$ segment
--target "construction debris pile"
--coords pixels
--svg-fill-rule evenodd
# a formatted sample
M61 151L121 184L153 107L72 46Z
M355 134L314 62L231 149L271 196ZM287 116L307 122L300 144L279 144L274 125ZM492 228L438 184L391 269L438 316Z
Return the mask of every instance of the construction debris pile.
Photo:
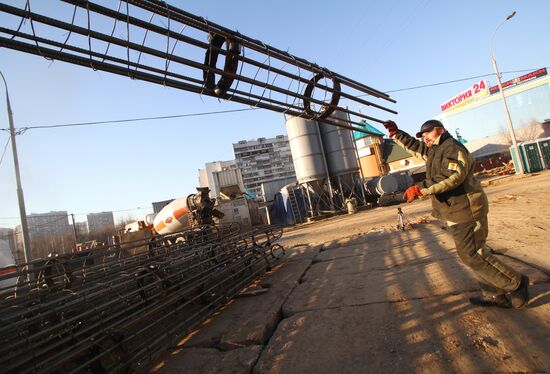
M234 226L218 228L207 226L180 232L177 238L160 236L145 243L138 241L65 256L54 256L28 264L14 273L1 276L0 301L0 364L4 372L38 372L42 373L65 372L128 372L147 367L155 354L172 345L209 316L218 307L270 268L284 253L283 247L274 243L282 234L281 228L263 228L240 234ZM133 248L145 248L149 250L133 252ZM11 286L5 286L11 280Z
M515 174L515 168L512 160L507 163L502 165L503 166L493 168L487 170L485 169L479 172L475 173L476 176L481 177L499 176Z

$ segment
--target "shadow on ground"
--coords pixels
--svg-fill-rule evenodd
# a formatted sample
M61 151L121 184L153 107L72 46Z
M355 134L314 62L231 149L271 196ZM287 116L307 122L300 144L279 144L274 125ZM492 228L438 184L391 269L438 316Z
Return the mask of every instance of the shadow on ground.
M471 272L461 264L455 252L451 235L438 224L431 222L407 231L377 232L328 242L321 246L298 245L288 250L286 258L250 289L265 288L269 290L254 297L241 297L230 302L198 330L181 341L177 349L159 363L156 371L166 373L176 372L197 373L419 373L505 373L550 372L550 283L546 274L514 259L503 257L504 261L529 276L535 285L531 287L532 299L527 309L513 310L472 307L467 299L477 292L478 286Z
M414 230L398 233L370 235L352 240L343 240L327 243L283 307L283 314L286 318L282 320L255 367L255 373L330 373L339 372L352 373L381 372L404 373L443 373L544 372L550 369L550 313L548 277L543 273L510 259L503 260L528 275L537 286L531 287L533 299L526 310L509 310L472 307L467 300L478 287L470 271L461 264L455 253L451 236L436 224L428 224Z

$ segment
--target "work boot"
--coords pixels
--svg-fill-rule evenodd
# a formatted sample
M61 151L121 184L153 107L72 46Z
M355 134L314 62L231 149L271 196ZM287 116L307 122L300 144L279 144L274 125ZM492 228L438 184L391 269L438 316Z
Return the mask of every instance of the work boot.
M517 309L521 308L526 305L529 299L529 294L528 289L529 283L529 279L526 275L522 275L520 284L518 288L514 291L508 294L507 295L510 300L512 307Z
M507 299L505 295L499 294L500 295L489 296L485 295L473 297L472 296L469 300L471 304L478 306L490 307L511 308L512 306L511 302Z

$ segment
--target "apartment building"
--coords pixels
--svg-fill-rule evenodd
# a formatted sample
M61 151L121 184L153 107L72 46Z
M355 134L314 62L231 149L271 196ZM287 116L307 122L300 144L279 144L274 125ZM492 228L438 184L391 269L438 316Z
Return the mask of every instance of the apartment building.
M91 233L102 230L107 229L114 229L114 216L112 211L107 212L93 213L87 214L88 230Z
M48 213L32 214L27 216L27 221L29 232L30 240L38 239L45 236L52 237L60 237L71 233L71 229L69 224L69 220L67 211L52 211Z
M233 148L236 164L241 170L244 184L247 190L255 195L259 200L264 200L261 188L261 183L277 179L295 177L295 172L289 143L288 136L284 135L279 135L273 138L259 138L255 140L242 140L233 144Z

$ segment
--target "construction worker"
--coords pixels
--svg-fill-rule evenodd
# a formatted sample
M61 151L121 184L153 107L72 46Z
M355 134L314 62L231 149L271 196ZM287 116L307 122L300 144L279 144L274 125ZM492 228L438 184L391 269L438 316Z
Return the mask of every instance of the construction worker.
M528 277L519 273L495 257L485 246L488 230L488 200L479 182L472 173L476 162L465 147L448 133L441 122L436 120L429 120L421 126L420 131L416 134L416 138L423 138L423 143L403 131L399 130L395 122L389 121L383 122L390 135L397 143L415 156L424 159L426 163L426 179L408 188L404 195L408 203L421 196L431 196L433 216L447 223L453 235L458 255L464 264L473 270L479 282L482 293L481 296L471 297L470 301L473 305L521 308L526 305L529 298L528 287L529 281Z

